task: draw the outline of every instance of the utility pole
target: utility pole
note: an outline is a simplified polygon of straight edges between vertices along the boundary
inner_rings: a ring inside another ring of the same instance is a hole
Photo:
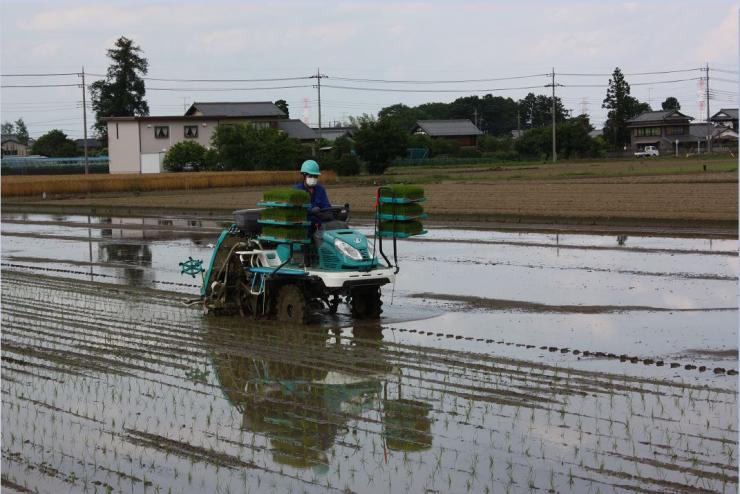
[[[321,140],[322,138],[322,122],[321,99],[321,79],[329,76],[320,73],[320,69],[317,67],[317,74],[309,77],[317,79],[317,83],[315,86],[318,92],[318,139]]]
[[[83,119],[84,158],[84,163],[85,175],[89,174],[88,161],[88,153],[87,130],[86,105],[86,93],[85,70],[83,65],[81,74],[82,82],[82,97]]]
[[[555,87],[561,85],[555,83],[555,71],[553,66],[551,75],[552,79],[550,84],[545,85],[545,87],[552,87],[552,161],[554,164],[557,160],[556,145],[556,112]]]
[[[475,108],[474,111],[474,122],[476,126],[477,127],[478,127],[478,123],[477,108]]]
[[[706,106],[706,126],[707,152],[710,153],[712,152],[711,134],[710,121],[709,84],[709,66],[707,61],[705,68],[706,74],[705,94]]]

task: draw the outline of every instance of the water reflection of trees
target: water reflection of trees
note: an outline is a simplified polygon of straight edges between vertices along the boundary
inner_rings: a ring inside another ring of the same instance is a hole
[[[384,438],[390,450],[417,451],[431,447],[429,405],[413,400],[388,399],[388,381],[397,381],[398,370],[389,364],[382,346],[382,333],[379,326],[356,328],[352,338],[343,341],[332,336],[327,328],[308,330],[304,328],[216,328],[217,319],[211,319],[207,333],[216,375],[224,393],[230,402],[242,415],[242,428],[266,436],[270,439],[273,460],[278,463],[300,468],[312,467],[322,469],[328,466],[328,451],[348,429],[350,421],[371,410],[383,410],[384,424]]]

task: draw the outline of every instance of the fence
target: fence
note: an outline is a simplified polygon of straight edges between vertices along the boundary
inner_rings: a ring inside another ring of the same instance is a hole
[[[0,166],[0,172],[4,175],[51,175],[84,174],[85,170],[84,157],[52,158],[20,157],[3,157]],[[89,173],[109,173],[109,158],[106,156],[88,158],[88,169]]]

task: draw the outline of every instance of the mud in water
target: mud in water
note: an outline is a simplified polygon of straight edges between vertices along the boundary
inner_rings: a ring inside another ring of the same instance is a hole
[[[185,217],[126,218],[4,214],[2,226],[2,478],[4,490],[51,492],[526,492],[737,492],[737,241],[692,238],[622,237],[438,229],[421,242],[399,242],[400,273],[396,285],[384,287],[382,320],[363,324],[353,323],[346,306],[306,327],[281,327],[272,322],[209,316],[182,304],[198,292],[199,280],[179,275],[178,262],[191,257],[207,260],[222,223]]]

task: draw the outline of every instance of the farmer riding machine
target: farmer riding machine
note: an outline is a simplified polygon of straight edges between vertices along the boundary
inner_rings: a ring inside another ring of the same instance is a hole
[[[398,272],[397,239],[425,233],[420,220],[425,216],[421,204],[424,199],[421,187],[398,185],[380,187],[377,192],[374,228],[375,243],[370,244],[367,237],[348,225],[350,210],[349,205],[318,210],[310,208],[310,196],[304,191],[296,189],[277,189],[266,192],[259,208],[234,211],[235,223],[221,233],[215,245],[207,270],[202,268],[202,261],[191,259],[181,264],[182,272],[191,275],[202,274],[203,282],[199,299],[206,313],[237,313],[252,317],[271,317],[283,322],[308,323],[313,315],[321,312],[336,313],[340,303],[347,303],[355,319],[378,319],[382,311],[381,286],[393,283]],[[392,261],[384,250],[383,239],[392,241]]]

